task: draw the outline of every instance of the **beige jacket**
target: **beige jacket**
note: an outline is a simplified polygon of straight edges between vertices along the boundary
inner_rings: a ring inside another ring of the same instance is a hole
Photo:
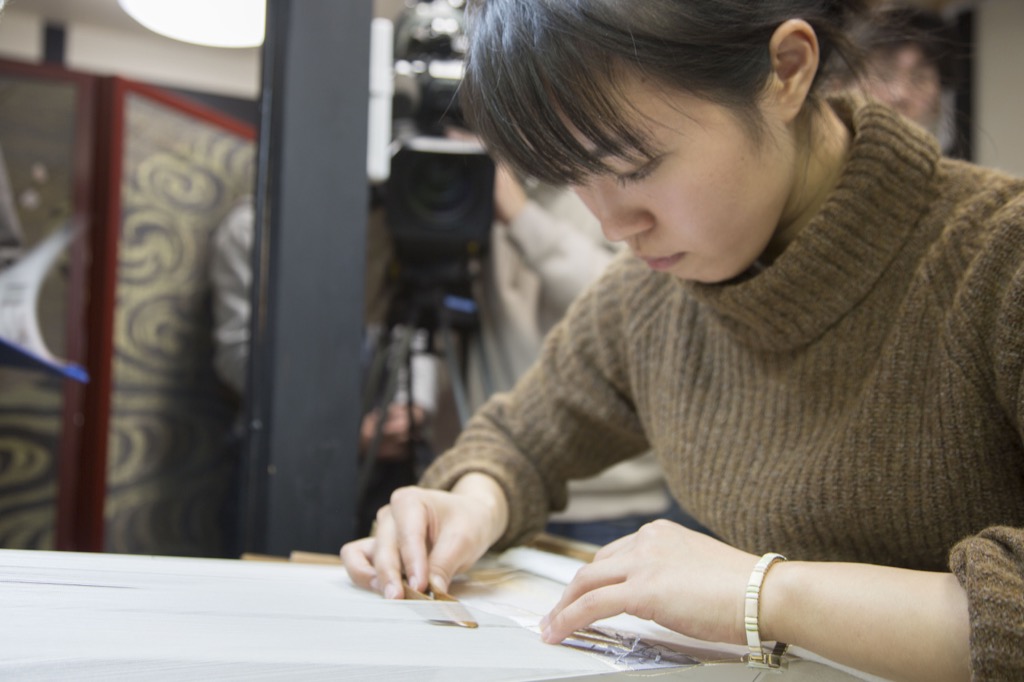
[[[572,191],[528,183],[529,203],[510,225],[497,224],[492,233],[492,248],[477,295],[481,308],[481,335],[471,353],[469,384],[470,401],[476,409],[487,399],[483,378],[484,365],[481,349],[486,357],[495,393],[510,390],[518,378],[538,359],[545,334],[562,318],[574,299],[600,276],[618,249],[603,237],[599,223]],[[594,521],[636,514],[657,514],[666,511],[670,502],[659,466],[652,454],[616,466],[591,478],[571,482],[568,508],[551,516],[554,521]]]

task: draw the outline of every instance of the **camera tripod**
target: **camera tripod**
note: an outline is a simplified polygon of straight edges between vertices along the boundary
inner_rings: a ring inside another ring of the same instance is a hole
[[[403,275],[389,307],[386,327],[369,340],[371,349],[363,390],[363,414],[377,413],[376,427],[362,457],[357,488],[357,536],[364,536],[369,533],[377,509],[387,503],[394,488],[415,483],[419,473],[433,459],[433,453],[414,417],[414,382],[424,379],[422,372],[416,372],[417,360],[427,360],[430,365],[434,356],[443,355],[460,424],[464,425],[469,416],[469,405],[464,370],[469,345],[479,332],[479,310],[468,273],[455,277],[441,277],[435,272],[425,275],[414,270]],[[397,402],[405,406],[409,428],[406,456],[399,460],[384,460],[379,457],[388,407]],[[484,385],[491,384],[484,361]]]

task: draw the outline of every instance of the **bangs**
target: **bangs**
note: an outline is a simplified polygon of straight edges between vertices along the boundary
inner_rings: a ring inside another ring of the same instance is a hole
[[[473,131],[481,138],[491,154],[521,173],[554,185],[575,184],[590,176],[612,172],[606,160],[613,158],[643,162],[654,157],[648,137],[630,114],[635,114],[619,87],[627,67],[596,46],[578,28],[557,13],[559,2],[537,3],[543,10],[523,8],[523,3],[484,3],[468,16],[471,40],[465,75],[460,88],[460,104]],[[505,12],[490,9],[502,5]]]

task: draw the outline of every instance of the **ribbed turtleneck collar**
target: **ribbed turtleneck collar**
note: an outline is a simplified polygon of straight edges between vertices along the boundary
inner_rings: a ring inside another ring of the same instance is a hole
[[[934,196],[931,180],[940,158],[939,146],[929,135],[903,121],[886,108],[876,105],[857,105],[857,100],[839,99],[829,103],[852,132],[851,150],[838,184],[820,210],[773,264],[754,276],[737,283],[713,284],[686,283],[698,300],[712,308],[725,327],[747,345],[775,351],[793,350],[818,338],[864,298],[890,264]]]

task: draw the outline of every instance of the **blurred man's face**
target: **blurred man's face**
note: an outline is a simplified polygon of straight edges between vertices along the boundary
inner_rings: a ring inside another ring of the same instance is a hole
[[[912,45],[906,45],[872,57],[868,63],[866,88],[868,95],[888,105],[933,133],[937,132],[941,105],[941,80],[937,68],[928,62],[919,47]]]

